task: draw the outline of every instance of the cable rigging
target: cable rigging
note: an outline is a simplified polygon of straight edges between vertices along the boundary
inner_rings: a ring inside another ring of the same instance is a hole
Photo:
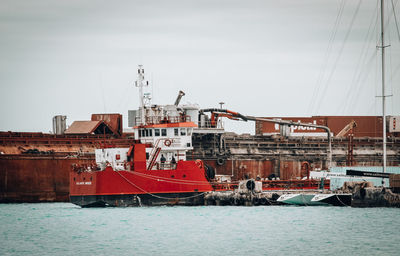
[[[331,80],[335,72],[343,51],[353,27],[354,23],[355,20],[359,11],[362,0],[359,0],[355,11],[352,18],[348,29],[347,30],[345,37],[339,50],[339,52],[336,58],[331,72],[325,84],[324,83],[322,94],[320,98],[318,99],[316,107],[319,108],[324,101],[325,95],[329,86]]]
[[[337,13],[333,28],[332,27],[332,32],[330,37],[326,51],[325,51],[323,64],[318,76],[317,81],[314,88],[313,95],[311,98],[308,109],[308,112],[311,112],[313,110],[315,102],[314,99],[318,97],[319,91],[319,86],[323,79],[331,53],[332,49],[333,43],[335,40],[339,25],[340,24],[343,12],[346,2],[345,0],[342,0],[339,7],[338,13]]]
[[[352,82],[350,84],[347,88],[346,92],[343,97],[340,106],[341,106],[340,113],[344,113],[348,112],[348,106],[350,102],[352,102],[355,95],[353,88],[358,85],[361,78],[361,76],[364,71],[365,64],[368,63],[368,67],[371,61],[371,57],[367,60],[367,56],[371,56],[368,53],[370,49],[368,45],[372,44],[372,40],[374,40],[373,36],[377,26],[378,13],[374,11],[375,15],[369,25],[367,33],[364,39],[364,43],[356,65],[356,70],[353,74]],[[372,56],[374,59],[375,51],[375,47],[374,45]],[[375,10],[378,6],[378,2],[377,2]],[[367,67],[366,71],[370,69],[368,68]]]
[[[395,22],[397,33],[398,39],[400,43],[400,35],[398,23],[396,14],[395,9],[396,5],[397,5],[397,1],[395,6],[394,2],[393,4],[393,0],[391,0],[392,10]]]

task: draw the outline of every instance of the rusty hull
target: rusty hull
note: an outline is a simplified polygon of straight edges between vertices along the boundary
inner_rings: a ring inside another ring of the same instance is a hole
[[[78,157],[80,158],[65,156],[61,157],[47,156],[34,156],[12,155],[0,155],[0,203],[4,203],[11,202],[15,203],[22,202],[65,202],[69,201],[69,172],[73,164],[89,164],[94,162],[94,157]]]

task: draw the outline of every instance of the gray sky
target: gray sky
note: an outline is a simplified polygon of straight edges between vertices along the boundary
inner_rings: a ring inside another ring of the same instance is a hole
[[[378,41],[377,1],[365,0],[358,7],[358,0],[264,0],[256,1],[230,0],[110,1],[79,0],[65,1],[40,0],[32,1],[0,0],[0,130],[49,132],[52,128],[52,116],[59,114],[67,115],[69,125],[75,120],[89,120],[92,113],[122,113],[125,118],[123,126],[127,127],[127,110],[138,107],[138,92],[134,85],[137,64],[143,64],[152,88],[154,103],[173,104],[179,89],[186,92],[183,102],[198,103],[202,108],[217,107],[220,101],[226,102],[225,107],[248,115],[270,116],[353,115],[381,115],[380,99],[374,96],[381,95],[379,53],[375,47]],[[387,113],[400,116],[400,41],[396,29],[392,7],[388,4],[388,31],[386,41],[392,46],[387,48],[387,94],[394,94],[387,102]],[[254,132],[254,123],[228,123],[226,128],[239,132]],[[394,0],[396,15],[400,19],[400,0]],[[345,2],[342,14],[338,11]],[[338,26],[334,26],[339,15]]]

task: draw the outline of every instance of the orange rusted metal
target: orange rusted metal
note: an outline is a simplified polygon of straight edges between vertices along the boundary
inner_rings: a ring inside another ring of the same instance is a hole
[[[123,118],[121,114],[113,113],[115,114],[92,114],[91,119],[91,121],[104,121],[113,132],[116,136],[117,135],[121,136],[123,132],[122,120]]]
[[[69,172],[74,162],[82,165],[88,165],[93,164],[94,157],[67,158],[67,155],[61,156],[48,156],[34,155],[30,156],[22,155],[0,155],[0,164],[1,168],[0,175],[0,202],[54,202],[58,201],[62,202],[69,201]]]

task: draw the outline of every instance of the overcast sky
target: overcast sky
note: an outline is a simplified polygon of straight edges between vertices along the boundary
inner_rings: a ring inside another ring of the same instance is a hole
[[[63,1],[41,0],[0,0],[0,131],[38,131],[47,132],[52,130],[52,117],[59,114],[67,115],[67,125],[76,120],[89,120],[92,113],[120,113],[124,115],[124,126],[127,126],[127,110],[138,107],[138,90],[133,85],[136,78],[138,64],[143,64],[148,80],[152,83],[153,104],[173,104],[179,90],[186,92],[182,102],[198,103],[201,108],[217,107],[222,100],[227,108],[247,115],[264,116],[361,115],[382,115],[379,95],[381,95],[379,53],[377,49],[379,26],[377,1],[339,0],[262,0],[258,1],[226,0],[112,1],[76,0]],[[388,5],[387,16],[387,60],[387,94],[394,94],[387,102],[387,112],[391,115],[400,115],[400,42],[390,1],[386,1]],[[228,129],[240,132],[254,132],[254,124],[237,123],[227,123]],[[400,0],[394,0],[396,15],[400,19]]]

